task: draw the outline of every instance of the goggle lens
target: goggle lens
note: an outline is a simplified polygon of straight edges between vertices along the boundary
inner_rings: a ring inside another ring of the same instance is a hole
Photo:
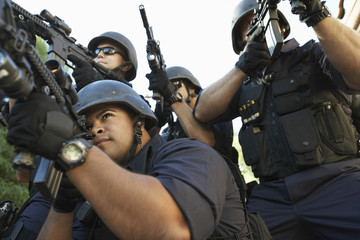
[[[102,52],[106,55],[114,55],[115,53],[119,53],[120,55],[120,52],[115,49],[111,47],[105,47],[101,48],[96,48],[94,52],[95,56],[98,56],[101,51],[104,51]]]

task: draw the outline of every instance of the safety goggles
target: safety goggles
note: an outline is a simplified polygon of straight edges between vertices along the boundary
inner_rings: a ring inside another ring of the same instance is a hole
[[[120,54],[122,57],[122,52],[121,52],[117,50],[112,47],[105,47],[101,48],[96,48],[94,51],[94,55],[97,56],[98,56],[101,51],[104,51],[102,52],[106,55],[114,55],[116,53]]]

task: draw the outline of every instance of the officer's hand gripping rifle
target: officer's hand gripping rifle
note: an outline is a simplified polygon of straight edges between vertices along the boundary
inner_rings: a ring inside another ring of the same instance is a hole
[[[278,56],[279,53],[283,44],[283,37],[279,25],[279,19],[277,9],[277,4],[282,0],[257,0],[259,7],[256,11],[256,15],[250,24],[253,26],[246,35],[249,36],[260,26],[264,26],[264,36],[266,40],[269,50],[271,56],[274,57]]]
[[[139,9],[145,30],[146,28],[147,39],[148,37],[146,49],[147,53],[147,58],[150,69],[155,72],[158,71],[165,71],[166,67],[165,62],[161,53],[160,49],[159,42],[154,39],[153,34],[152,27],[150,27],[147,18],[144,6],[140,4]],[[152,98],[157,101],[161,103],[161,109],[163,110],[164,101],[163,96],[162,96],[157,92],[153,92],[153,96]]]

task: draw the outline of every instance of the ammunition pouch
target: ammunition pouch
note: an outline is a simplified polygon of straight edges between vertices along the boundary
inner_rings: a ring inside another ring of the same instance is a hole
[[[252,166],[252,170],[256,177],[269,176],[273,176],[277,174],[277,169],[274,167],[273,162],[270,158],[271,156],[271,150],[270,152],[271,147],[269,144],[269,140],[264,130],[259,126],[250,126],[248,127],[243,127],[240,132],[239,137],[239,142],[242,147],[243,154],[244,160],[247,165]]]
[[[288,144],[290,148],[294,154],[295,163],[299,168],[303,168],[322,164],[324,161],[319,148],[320,142],[320,137],[316,128],[316,124],[309,109],[304,109],[299,111],[285,115],[280,117],[280,122],[281,122],[287,138]]]
[[[312,111],[318,130],[320,137],[322,141],[320,147],[322,154],[324,158],[324,163],[328,163],[335,162],[347,159],[358,157],[358,136],[356,131],[354,127],[350,122],[345,113],[341,105],[338,103],[325,102],[314,107]]]
[[[289,113],[300,110],[307,106],[308,106],[312,103],[312,99],[310,95],[308,83],[302,79],[298,79],[294,77],[295,78],[284,78],[277,81],[273,83],[273,94],[276,108],[277,112],[280,116]]]
[[[241,98],[239,108],[239,113],[241,117],[243,124],[253,124],[259,122],[263,117],[264,100],[265,96],[266,89],[266,85],[262,84],[254,84],[246,81],[250,78],[244,80]]]

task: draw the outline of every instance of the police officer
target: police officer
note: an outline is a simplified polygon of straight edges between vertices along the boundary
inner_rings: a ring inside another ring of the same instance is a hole
[[[118,81],[104,80],[93,82],[78,92],[79,102],[74,106],[78,113],[86,115],[86,126],[88,133],[94,136],[92,143],[71,134],[73,129],[71,122],[59,109],[49,96],[33,94],[25,101],[16,102],[11,114],[7,139],[10,143],[32,151],[36,154],[55,160],[58,166],[81,193],[84,198],[88,200],[105,225],[118,239],[203,239],[230,236],[241,231],[245,223],[244,214],[237,187],[227,165],[219,154],[206,144],[188,139],[177,139],[166,143],[158,134],[150,135],[151,129],[157,126],[157,120],[150,108],[133,89]],[[47,239],[72,238],[74,212],[59,212],[52,207],[38,239]],[[48,125],[57,126],[48,132]],[[88,234],[95,229],[87,229]],[[246,230],[243,235],[247,235]],[[39,129],[40,124],[43,128]]]
[[[195,105],[198,95],[202,88],[198,80],[187,68],[179,66],[174,66],[166,68],[166,75],[161,75],[165,78],[156,77],[158,78],[151,77],[154,75],[147,75],[150,79],[150,85],[153,85],[155,81],[159,85],[160,80],[166,83],[175,85],[174,97],[178,97],[177,101],[173,101],[170,106],[172,111],[176,114],[177,118],[176,122],[168,121],[168,127],[162,131],[162,136],[168,141],[174,139],[188,137],[204,142],[218,151],[225,157],[229,159],[231,158],[232,149],[233,133],[232,121],[224,122],[211,125],[202,124],[195,119],[192,114],[192,110]],[[156,106],[155,112],[158,119],[164,119],[163,115],[172,114],[166,111],[161,112],[161,107],[158,103]],[[169,105],[168,101],[165,101],[165,110]],[[163,124],[159,124],[161,127],[164,123]],[[236,164],[238,159],[236,158]]]
[[[195,117],[201,122],[218,121],[225,121],[241,116],[243,125],[239,133],[239,138],[245,162],[252,167],[254,173],[260,180],[260,184],[254,187],[248,205],[249,212],[260,212],[274,239],[357,239],[360,235],[360,212],[353,209],[360,209],[360,184],[359,137],[352,120],[352,95],[358,95],[360,88],[360,71],[359,67],[360,45],[360,34],[347,27],[332,16],[324,3],[317,0],[296,2],[305,7],[303,12],[298,13],[301,21],[312,27],[318,37],[319,43],[312,40],[300,47],[294,38],[286,41],[282,47],[279,55],[271,58],[266,43],[262,39],[263,30],[260,26],[250,37],[245,36],[249,29],[249,24],[255,15],[253,9],[258,7],[257,1],[241,0],[235,10],[232,33],[234,51],[241,54],[234,68],[222,78],[203,91],[194,110]],[[279,26],[284,38],[288,34],[289,28],[283,16],[279,14]]]
[[[119,77],[120,80],[125,80],[129,82],[135,79],[138,65],[136,53],[135,49],[131,41],[125,36],[117,32],[108,31],[92,39],[88,45],[88,49],[93,53],[95,61],[100,64],[116,73]],[[94,81],[103,79],[105,78],[88,63],[72,55],[68,58],[77,66],[72,74],[76,82],[77,90],[79,90],[86,85]]]

